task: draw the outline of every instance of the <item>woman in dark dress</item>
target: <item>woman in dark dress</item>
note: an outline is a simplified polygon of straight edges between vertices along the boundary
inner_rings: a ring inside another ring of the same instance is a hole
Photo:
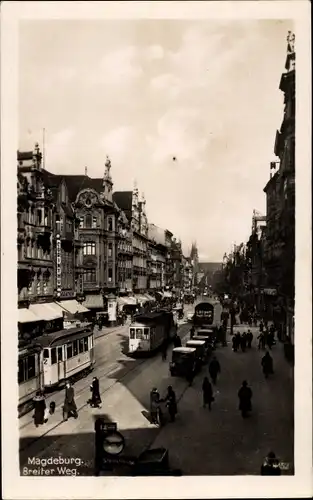
[[[33,399],[34,405],[34,417],[33,415],[35,426],[37,427],[43,424],[44,423],[44,419],[45,411],[46,407],[45,398],[42,392],[38,391]]]

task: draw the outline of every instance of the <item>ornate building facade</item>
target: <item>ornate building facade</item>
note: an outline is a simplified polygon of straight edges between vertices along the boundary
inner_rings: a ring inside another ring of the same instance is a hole
[[[148,224],[145,209],[145,199],[139,200],[139,193],[136,186],[132,191],[128,191],[114,192],[113,199],[116,204],[124,213],[128,220],[130,227],[132,242],[132,291],[135,293],[144,293],[147,289],[148,285],[147,276],[148,231]]]
[[[61,308],[55,309],[53,300],[56,296],[54,283],[53,224],[56,210],[56,206],[51,191],[45,184],[45,173],[42,167],[42,156],[36,143],[34,151],[17,153],[18,164],[17,189],[17,224],[18,228],[17,243],[17,258],[18,269],[17,274],[18,296],[18,321],[20,337],[36,336],[45,331],[59,330],[63,325],[63,316]]]
[[[294,275],[295,263],[295,105],[295,36],[289,31],[287,39],[287,55],[285,67],[285,71],[282,75],[279,88],[284,94],[284,115],[280,131],[277,130],[274,151],[279,161],[271,163],[271,169],[275,168],[278,163],[278,169],[264,188],[267,199],[267,215],[266,244],[264,256],[265,264],[269,285],[275,287],[277,291],[276,312],[280,319],[285,335],[293,341],[294,296],[295,292],[294,285],[295,279]]]
[[[85,177],[80,180],[81,176],[63,176],[72,196],[72,205],[78,221],[78,235],[81,245],[79,252],[79,258],[82,264],[82,286],[85,297],[84,306],[95,311],[100,311],[104,309],[110,294],[115,295],[118,287],[117,270],[117,249],[118,242],[117,233],[119,213],[112,199],[112,190],[113,184],[110,171],[112,166],[108,157],[105,163],[104,175],[102,179]],[[115,321],[116,311],[116,304],[115,304],[109,321]]]

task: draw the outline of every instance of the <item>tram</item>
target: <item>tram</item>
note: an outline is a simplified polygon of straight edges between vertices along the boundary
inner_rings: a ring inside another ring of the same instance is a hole
[[[134,321],[129,328],[129,355],[143,354],[151,353],[157,350],[164,342],[168,342],[174,337],[175,333],[173,314],[171,312],[163,311],[154,312],[135,316]]]
[[[28,411],[32,406],[32,399],[36,394],[37,391],[41,390],[43,386],[43,382],[41,360],[41,348],[35,345],[31,345],[26,347],[20,347],[18,355],[18,373],[19,395],[19,414],[22,414]]]
[[[18,408],[20,415],[25,413],[31,405],[32,399],[38,390],[44,391],[52,388],[56,388],[67,380],[73,380],[79,376],[87,375],[93,368],[95,363],[94,348],[94,336],[90,323],[81,327],[66,329],[56,332],[45,334],[35,339],[33,343],[25,346],[19,349],[18,362],[19,404]]]

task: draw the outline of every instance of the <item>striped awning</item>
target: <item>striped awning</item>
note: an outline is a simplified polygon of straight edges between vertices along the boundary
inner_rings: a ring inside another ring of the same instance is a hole
[[[137,294],[139,295],[135,295],[135,298],[138,303],[145,303],[149,301],[145,295]]]
[[[55,303],[44,303],[40,304],[31,304],[29,308],[29,310],[37,316],[38,320],[47,321],[52,321],[56,319],[61,319],[63,316],[63,312],[62,308]]]
[[[104,307],[103,296],[99,294],[92,294],[90,295],[86,295],[86,298],[84,302],[83,301],[83,306],[88,309],[103,309]]]
[[[64,300],[66,301],[61,301],[56,303],[61,307],[67,312],[73,315],[77,314],[78,313],[85,313],[90,311],[76,300]]]
[[[21,323],[25,323],[36,322],[40,321],[40,317],[39,319],[30,309],[26,308],[20,308],[22,309],[18,309],[18,322]]]
[[[118,305],[121,307],[123,307],[125,305],[135,305],[137,304],[135,298],[131,296],[127,297],[127,296],[123,297],[119,297],[117,300]]]
[[[151,301],[155,301],[156,299],[152,296],[148,294],[145,294],[145,296],[149,302]]]

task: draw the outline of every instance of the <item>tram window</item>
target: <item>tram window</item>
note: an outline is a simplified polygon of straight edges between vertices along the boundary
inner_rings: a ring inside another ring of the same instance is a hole
[[[48,359],[50,356],[49,351],[50,353],[49,349],[44,349],[43,353],[43,357],[46,359]]]
[[[76,340],[74,341],[73,342],[73,356],[77,356],[78,352],[78,341]]]
[[[143,329],[141,328],[137,328],[136,334],[136,338],[138,339],[142,339],[143,337]]]
[[[86,337],[83,339],[84,345],[84,350],[86,353],[89,349],[88,348],[88,337]]]
[[[69,359],[73,357],[73,347],[72,342],[71,342],[67,344],[67,359]]]
[[[36,376],[36,366],[35,359],[35,355],[32,355],[27,358],[27,378],[28,380]]]
[[[132,328],[130,330],[130,339],[134,339],[135,337],[135,330],[136,329]]]
[[[56,348],[52,348],[51,351],[51,362],[52,366],[53,364],[57,363],[57,359]]]
[[[83,353],[84,351],[84,339],[82,338],[80,339],[79,340],[79,353]]]
[[[63,350],[62,346],[61,346],[57,348],[57,354],[58,362],[62,362],[63,360]]]
[[[24,382],[25,380],[25,373],[24,359],[19,359],[18,362],[18,382],[19,384]]]
[[[149,337],[149,328],[144,328],[144,335],[145,337]]]

